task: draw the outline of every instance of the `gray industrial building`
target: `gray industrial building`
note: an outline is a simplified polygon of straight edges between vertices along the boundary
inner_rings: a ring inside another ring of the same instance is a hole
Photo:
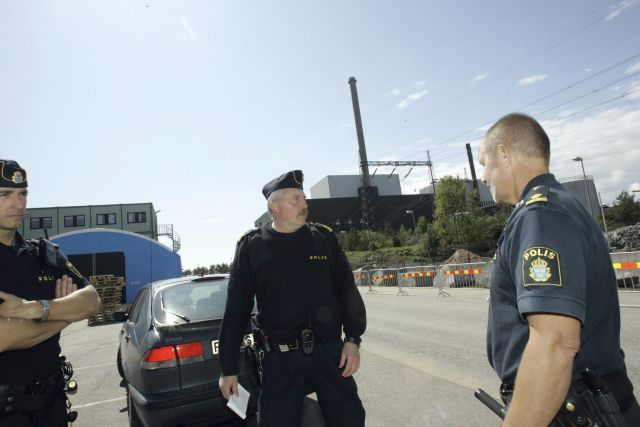
[[[479,193],[481,206],[484,207],[495,205],[495,203],[491,194],[489,186],[479,180],[477,182]],[[419,190],[419,194],[433,194],[434,190],[434,186],[429,186]],[[464,179],[463,181],[467,191],[470,192],[473,190],[473,181],[468,179]],[[436,182],[435,187],[437,188],[439,182]]]
[[[50,237],[67,232],[93,228],[101,228],[125,230],[143,235],[154,240],[158,240],[158,228],[156,212],[152,203],[139,203],[135,204],[123,204],[101,205],[54,207],[28,208],[20,232],[26,239],[43,237],[45,228]]]
[[[597,218],[601,216],[600,199],[592,176],[588,175],[584,176],[578,176],[559,179],[564,188],[577,197],[593,218]]]
[[[323,178],[314,185],[310,187],[310,199],[344,198],[359,197],[358,188],[361,187],[361,179],[359,175],[330,175]],[[401,189],[399,175],[393,174],[389,176],[374,176],[371,180],[371,185],[378,188],[378,196],[392,196],[401,195]]]

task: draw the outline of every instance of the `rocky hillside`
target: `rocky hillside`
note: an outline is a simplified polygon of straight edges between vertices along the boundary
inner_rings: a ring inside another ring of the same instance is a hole
[[[640,223],[637,224],[629,226],[621,227],[613,231],[607,233],[611,251],[615,252],[626,251],[640,251]]]

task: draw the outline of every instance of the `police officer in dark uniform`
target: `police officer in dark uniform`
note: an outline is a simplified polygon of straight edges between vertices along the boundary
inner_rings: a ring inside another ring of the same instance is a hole
[[[627,375],[620,346],[620,314],[616,280],[605,239],[593,219],[578,200],[563,188],[549,171],[550,145],[546,133],[537,121],[523,114],[511,114],[502,118],[489,129],[479,148],[479,161],[484,167],[484,182],[489,184],[495,202],[516,205],[500,238],[491,274],[487,344],[489,361],[502,381],[501,396],[510,402],[504,424],[511,426],[534,425],[548,426],[561,406],[570,388],[577,391],[586,389],[580,374],[587,367],[595,369],[604,379],[629,426],[640,426],[640,410]]]
[[[256,296],[258,314],[257,318],[263,336],[263,381],[259,404],[259,425],[292,427],[301,425],[303,401],[310,387],[315,390],[327,426],[364,426],[365,413],[352,375],[358,370],[360,361],[359,348],[366,325],[366,313],[362,298],[355,284],[351,268],[331,229],[321,224],[306,223],[307,205],[303,189],[303,173],[298,170],[288,172],[266,184],[263,190],[273,222],[248,233],[239,240],[232,266],[227,302],[220,333],[220,388],[225,398],[237,393],[238,352]]]
[[[68,425],[66,400],[59,345],[60,331],[72,322],[86,318],[100,310],[100,301],[96,291],[52,243],[45,241],[39,242],[25,241],[17,230],[21,226],[25,212],[27,196],[27,174],[14,160],[0,160],[0,427],[45,426],[64,426]]]

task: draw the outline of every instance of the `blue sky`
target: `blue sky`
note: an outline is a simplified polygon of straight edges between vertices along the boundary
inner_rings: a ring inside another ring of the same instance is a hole
[[[264,183],[287,170],[304,169],[307,188],[328,174],[357,173],[358,157],[348,78],[356,76],[369,160],[425,160],[429,149],[437,178],[468,173],[464,143],[471,143],[474,153],[486,127],[507,112],[522,111],[537,116],[552,138],[552,171],[561,177],[581,175],[580,165],[570,159],[580,155],[606,204],[623,191],[640,187],[640,4],[639,0],[493,1],[243,1],[34,1],[6,0],[0,3],[0,158],[15,158],[30,172],[30,207],[153,202],[161,223],[172,223],[181,236],[184,268],[231,261],[236,240],[266,208],[260,191]],[[404,193],[412,193],[428,184],[427,170],[416,168],[402,183]]]

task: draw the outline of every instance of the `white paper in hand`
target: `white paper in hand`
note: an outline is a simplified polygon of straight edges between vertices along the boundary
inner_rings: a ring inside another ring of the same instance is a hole
[[[228,401],[227,406],[232,410],[240,417],[244,420],[246,417],[246,413],[248,405],[250,394],[247,390],[242,387],[240,383],[238,383],[238,397],[232,394]]]

